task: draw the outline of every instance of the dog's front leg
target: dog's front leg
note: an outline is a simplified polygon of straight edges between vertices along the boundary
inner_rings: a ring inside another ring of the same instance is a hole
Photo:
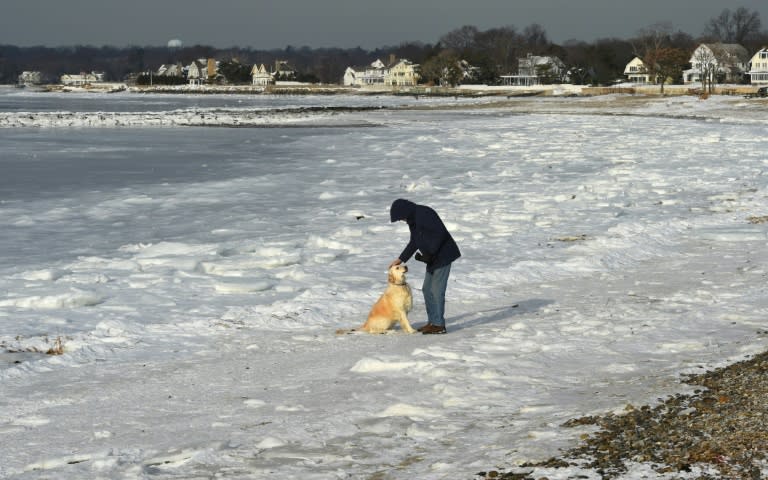
[[[400,317],[399,323],[402,330],[410,334],[416,333],[416,330],[412,328],[412,327],[405,313],[403,313]]]

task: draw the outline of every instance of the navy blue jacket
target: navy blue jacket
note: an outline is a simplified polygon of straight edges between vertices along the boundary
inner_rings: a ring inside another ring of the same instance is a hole
[[[427,271],[432,272],[437,268],[450,264],[461,256],[458,246],[435,211],[430,207],[416,204],[404,199],[398,199],[393,202],[390,210],[391,222],[406,220],[410,230],[410,240],[398,258],[403,262],[407,262],[418,250],[424,255],[434,257],[427,265]]]

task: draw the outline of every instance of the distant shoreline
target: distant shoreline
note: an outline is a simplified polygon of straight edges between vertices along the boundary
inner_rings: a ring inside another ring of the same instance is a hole
[[[47,85],[26,87],[33,91],[71,93],[109,93],[126,92],[140,94],[228,95],[342,95],[456,97],[504,97],[595,96],[613,94],[631,94],[655,96],[662,95],[659,85],[620,85],[608,87],[597,87],[563,84],[522,87],[518,86],[501,86],[467,85],[459,87],[445,87],[423,86],[387,88],[381,87],[352,87],[336,85],[294,84],[262,86],[244,85],[215,85],[203,86],[191,85],[169,86],[129,86],[123,83],[105,83],[79,87],[74,87],[59,85]],[[754,85],[738,85],[724,84],[715,86],[713,95],[747,96],[754,93],[758,87]],[[665,85],[663,96],[702,95],[702,88],[697,85]]]

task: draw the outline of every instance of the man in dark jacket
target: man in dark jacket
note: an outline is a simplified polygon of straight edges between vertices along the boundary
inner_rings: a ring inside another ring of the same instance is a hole
[[[422,288],[428,319],[428,323],[417,330],[425,334],[437,334],[446,333],[445,320],[445,296],[449,274],[452,262],[459,258],[461,254],[457,245],[438,215],[432,208],[403,199],[398,199],[393,202],[390,210],[391,222],[406,221],[410,230],[410,240],[398,258],[393,261],[390,266],[406,262],[416,253],[415,259],[426,263],[426,272]]]

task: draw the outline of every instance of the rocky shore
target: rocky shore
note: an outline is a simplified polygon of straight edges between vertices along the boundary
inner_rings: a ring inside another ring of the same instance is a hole
[[[495,471],[479,473],[480,478],[496,478],[508,480],[541,480],[554,476],[553,472],[574,467],[595,472],[603,479],[611,479],[624,475],[631,464],[645,464],[661,478],[681,478],[701,480],[728,479],[759,480],[768,476],[768,370],[768,351],[729,366],[701,374],[685,377],[684,382],[698,388],[691,394],[679,394],[663,400],[656,406],[628,407],[623,414],[580,418],[566,422],[565,427],[593,425],[600,429],[586,438],[582,444],[546,461],[526,464],[506,472]]]

